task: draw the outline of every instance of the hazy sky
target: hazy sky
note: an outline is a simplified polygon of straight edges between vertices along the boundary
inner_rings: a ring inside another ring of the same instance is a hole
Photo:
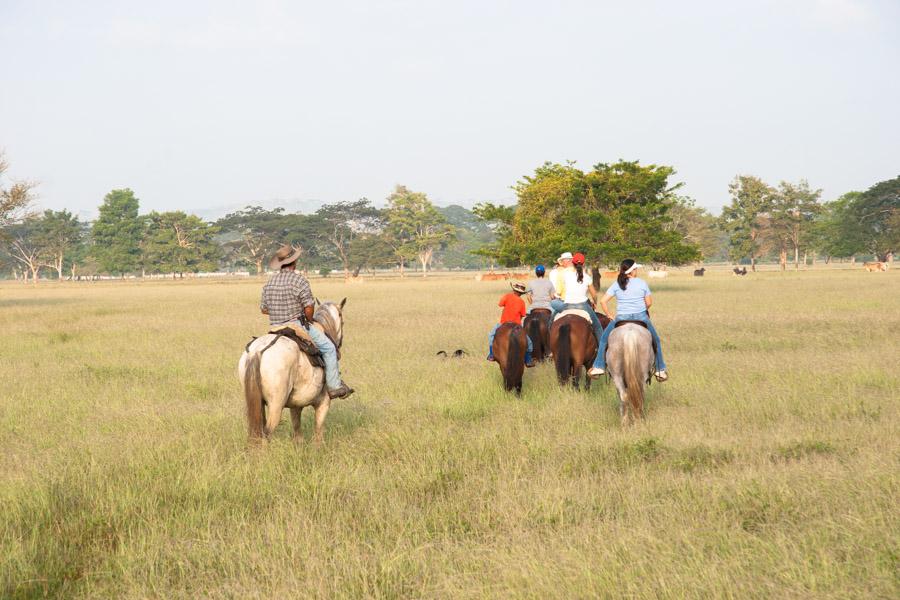
[[[110,188],[132,187],[144,209],[213,209],[282,200],[291,207],[367,197],[380,204],[396,182],[426,192],[438,204],[515,200],[510,185],[545,161],[575,160],[582,168],[623,158],[672,165],[698,204],[717,210],[727,199],[727,185],[736,173],[756,174],[773,183],[805,177],[829,199],[900,174],[900,0],[587,1],[191,2],[55,2],[0,0],[0,144],[12,164],[11,177],[38,179],[41,206],[92,214]]]

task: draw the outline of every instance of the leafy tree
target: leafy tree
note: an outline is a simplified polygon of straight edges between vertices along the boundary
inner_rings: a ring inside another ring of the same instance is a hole
[[[62,280],[65,267],[72,265],[74,272],[73,254],[77,254],[84,241],[83,225],[76,216],[66,210],[58,211],[46,210],[36,224],[36,242],[40,246],[42,255],[46,265],[56,270],[58,278]]]
[[[443,247],[456,237],[454,229],[428,199],[424,193],[411,191],[399,184],[388,198],[387,216],[389,233],[386,239],[401,243],[395,252],[408,256],[414,253],[422,266],[423,277],[427,276],[427,269],[432,259],[435,249]]]
[[[37,184],[29,181],[14,181],[9,188],[0,185],[0,229],[7,226],[20,221],[29,215],[28,209],[34,198],[33,191]],[[8,169],[9,165],[4,153],[0,150],[0,180]]]
[[[479,203],[473,208],[473,213],[486,224],[493,234],[494,240],[485,242],[474,252],[490,260],[490,268],[493,272],[495,263],[499,262],[505,266],[514,266],[520,264],[519,253],[513,234],[513,228],[516,210],[516,206],[496,205],[492,203]]]
[[[321,225],[318,237],[330,244],[342,263],[345,278],[350,277],[351,255],[354,240],[360,235],[373,234],[382,230],[384,226],[381,212],[371,204],[368,199],[364,198],[353,202],[341,202],[323,205],[316,213]]]
[[[768,220],[769,226],[776,232],[775,238],[779,240],[780,260],[783,271],[786,267],[786,253],[789,246],[794,250],[795,270],[799,270],[799,252],[801,244],[812,227],[815,217],[821,210],[819,199],[821,195],[821,190],[812,190],[805,179],[796,184],[782,181],[777,190],[772,196]]]
[[[580,250],[593,260],[612,265],[627,256],[637,260],[655,263],[682,264],[699,259],[700,253],[696,245],[685,241],[681,233],[669,226],[671,219],[669,212],[676,200],[674,192],[679,186],[669,186],[668,179],[675,171],[669,167],[653,165],[643,166],[636,162],[621,161],[614,164],[597,164],[587,174],[570,164],[546,163],[514,186],[519,201],[512,220],[510,236],[501,239],[500,256],[516,257],[522,262],[531,263],[548,261],[563,251]]]
[[[158,213],[154,211],[149,214],[145,250],[152,272],[179,274],[215,269],[222,252],[213,239],[218,230],[215,226],[211,226],[195,215],[188,215],[181,211]]]
[[[880,260],[892,260],[894,254],[900,246],[900,176],[893,179],[880,182],[854,199],[850,206],[850,212],[860,227],[860,233],[864,240],[866,249]]]
[[[688,197],[675,197],[668,214],[670,221],[664,226],[668,230],[677,231],[685,241],[696,246],[700,251],[703,258],[708,259],[722,255],[724,241],[718,226],[717,218],[701,207],[697,207],[694,200]]]
[[[732,198],[731,204],[723,208],[720,222],[724,230],[729,233],[730,254],[733,260],[738,261],[744,258],[750,258],[752,270],[756,271],[756,262],[764,250],[764,231],[762,219],[771,208],[775,191],[760,179],[753,176],[737,176],[729,185],[729,192]]]
[[[227,215],[214,224],[223,232],[234,232],[238,237],[225,243],[236,255],[254,265],[258,275],[264,272],[263,264],[277,248],[279,243],[285,239],[288,229],[293,224],[285,217],[283,208],[278,208],[271,210],[266,210],[258,206],[248,206],[243,210]]]
[[[127,189],[113,190],[107,194],[99,210],[99,216],[92,227],[93,251],[100,265],[105,271],[115,274],[123,274],[136,271],[140,267],[141,257],[141,243],[144,233],[144,220],[138,215],[139,201],[131,190]]]

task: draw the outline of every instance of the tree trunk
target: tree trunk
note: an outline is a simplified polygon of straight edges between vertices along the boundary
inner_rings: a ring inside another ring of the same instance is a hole
[[[255,262],[256,266],[256,275],[259,276],[263,275],[262,266],[262,262],[263,262],[261,258],[257,258]]]
[[[856,260],[856,256],[855,254],[850,256],[850,263],[851,265],[855,265]]]
[[[399,263],[399,269],[400,277],[403,278],[405,277],[404,268],[404,262],[402,259]]]
[[[786,271],[787,251],[783,245],[780,250],[779,257],[779,261],[782,272]]]
[[[805,268],[809,265],[807,264],[808,256],[808,251],[805,250],[803,254],[803,260],[804,268]]]
[[[795,270],[799,270],[799,246],[795,244],[794,249],[794,254]]]
[[[756,257],[752,255],[751,256],[751,270],[754,272],[756,272]]]

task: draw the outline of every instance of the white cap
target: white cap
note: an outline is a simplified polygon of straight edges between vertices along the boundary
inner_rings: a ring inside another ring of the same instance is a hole
[[[635,270],[641,268],[643,268],[643,265],[636,263],[634,263],[630,268],[625,271],[625,274],[629,274]]]
[[[571,252],[563,252],[557,260],[557,263],[561,262],[560,261],[568,259],[569,260],[573,259],[573,256]]]

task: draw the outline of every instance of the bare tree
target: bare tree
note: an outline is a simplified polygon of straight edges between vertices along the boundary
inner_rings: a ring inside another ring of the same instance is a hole
[[[9,188],[4,187],[0,183],[0,228],[4,228],[29,216],[29,206],[34,198],[33,191],[38,183],[29,181],[13,181]],[[9,165],[4,152],[0,151],[0,177],[2,177],[8,169]]]

